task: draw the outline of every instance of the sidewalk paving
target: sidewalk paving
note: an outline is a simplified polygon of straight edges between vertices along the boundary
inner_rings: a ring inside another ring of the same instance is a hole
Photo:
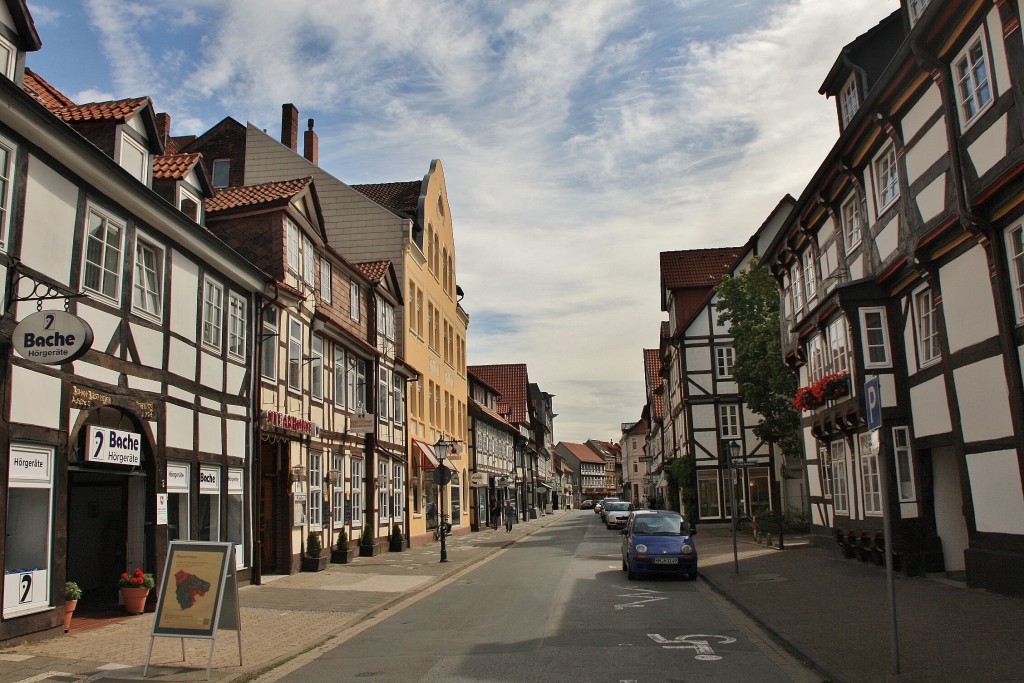
[[[821,680],[848,683],[887,681],[910,683],[941,681],[1024,681],[1024,652],[1019,643],[1024,617],[1024,600],[972,589],[940,577],[896,578],[901,675],[891,674],[890,622],[884,568],[839,557],[838,553],[806,543],[806,538],[787,536],[785,552],[755,544],[748,533],[738,536],[739,575],[734,570],[731,532],[702,526],[697,537],[701,575],[708,585],[731,600],[819,673]],[[448,563],[440,563],[438,542],[407,551],[357,559],[350,565],[331,565],[324,572],[265,578],[265,584],[240,588],[242,664],[235,632],[219,631],[210,680],[243,682],[272,669],[419,592],[478,563],[521,538],[569,516],[591,512],[561,511],[516,525],[512,533],[488,530],[448,538]],[[69,635],[0,650],[0,683],[60,681],[140,680],[150,642],[152,614],[115,620],[110,625],[76,631],[74,620]],[[185,640],[186,658],[182,663],[180,639],[156,638],[147,681],[205,681],[209,641]]]

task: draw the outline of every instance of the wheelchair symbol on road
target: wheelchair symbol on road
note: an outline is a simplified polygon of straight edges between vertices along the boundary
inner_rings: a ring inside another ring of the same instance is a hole
[[[655,643],[666,649],[693,649],[696,653],[694,659],[701,661],[713,661],[722,659],[722,657],[716,654],[711,646],[710,642],[713,638],[718,646],[737,642],[735,638],[723,635],[705,634],[695,634],[680,636],[670,640],[665,638],[659,634],[647,634]]]

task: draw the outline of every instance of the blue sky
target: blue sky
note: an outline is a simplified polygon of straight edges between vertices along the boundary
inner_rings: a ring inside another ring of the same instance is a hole
[[[469,363],[528,363],[530,379],[555,396],[555,440],[617,439],[620,423],[638,420],[644,401],[642,349],[657,347],[659,323],[658,253],[667,250],[741,245],[786,193],[799,194],[838,135],[834,103],[816,93],[842,46],[898,8],[898,0],[492,0],[455,2],[410,0],[28,0],[44,45],[27,64],[78,103],[147,95],[172,117],[174,134],[200,134],[227,115],[279,135],[281,104],[294,102],[302,118],[315,118],[321,166],[348,184],[418,180],[436,157],[444,163],[456,240],[457,273],[470,317]]]

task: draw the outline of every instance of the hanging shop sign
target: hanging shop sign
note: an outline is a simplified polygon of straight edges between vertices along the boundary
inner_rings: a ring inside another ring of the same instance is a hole
[[[354,433],[371,433],[374,431],[376,422],[375,415],[363,413],[352,416],[349,420],[349,432]]]
[[[261,412],[261,421],[263,426],[300,434],[314,438],[318,438],[320,434],[320,427],[311,421],[270,410],[265,410]]]
[[[12,335],[12,346],[24,358],[44,364],[58,364],[69,363],[82,356],[91,346],[93,339],[92,329],[84,319],[62,310],[46,310],[33,313],[17,324]]]
[[[471,474],[470,481],[470,486],[478,488],[488,486],[488,482],[489,478],[487,474],[482,472],[475,472]]]
[[[141,466],[141,450],[142,438],[141,434],[96,426],[89,426],[87,430],[86,454],[85,461],[98,462],[130,466]]]

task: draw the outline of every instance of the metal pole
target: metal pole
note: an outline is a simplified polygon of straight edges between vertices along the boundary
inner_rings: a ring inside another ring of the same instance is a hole
[[[448,562],[446,545],[447,525],[446,520],[445,505],[446,487],[443,482],[440,487],[440,513],[439,527],[440,549],[440,562],[444,563]],[[442,460],[441,466],[445,467]],[[443,475],[441,481],[445,481]]]
[[[739,574],[737,539],[737,514],[735,496],[734,468],[732,455],[730,452],[729,457],[729,468],[728,466],[731,513],[731,524],[732,540],[734,559],[734,568],[735,574]]]
[[[883,449],[882,438],[882,430],[878,429],[878,463],[883,516],[883,530],[886,556],[885,560],[887,589],[890,615],[891,645],[891,661],[892,673],[900,674],[900,659],[895,590],[892,545],[893,547],[892,524],[892,513],[889,496],[888,462],[882,458]]]

